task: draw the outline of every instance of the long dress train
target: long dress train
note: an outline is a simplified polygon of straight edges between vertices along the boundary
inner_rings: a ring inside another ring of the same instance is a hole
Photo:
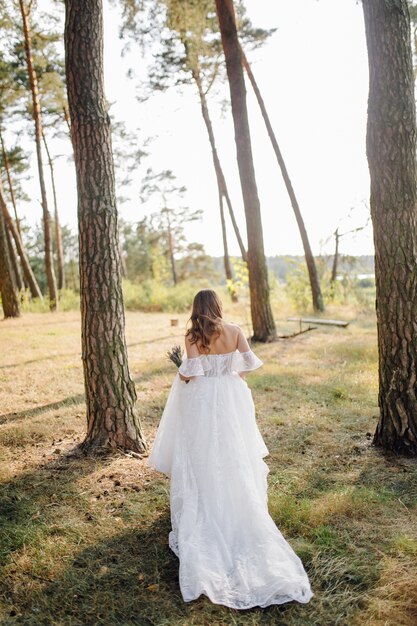
[[[269,469],[263,459],[269,453],[257,426],[251,390],[237,372],[254,370],[262,365],[262,361],[250,351],[205,355],[184,360],[179,370],[184,376],[196,376],[187,384],[176,375],[161,419],[151,453],[147,461],[148,465],[170,477],[171,531],[169,535],[169,546],[179,559],[179,583],[184,602],[192,601],[204,593],[212,602],[238,609],[279,604],[294,600],[306,604],[313,595],[302,562],[284,538],[269,514],[267,500],[267,476]]]

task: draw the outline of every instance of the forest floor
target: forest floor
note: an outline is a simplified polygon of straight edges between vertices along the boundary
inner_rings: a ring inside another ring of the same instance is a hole
[[[273,519],[304,562],[315,594],[309,605],[291,604],[239,611],[212,604],[204,597],[184,604],[178,585],[178,561],[166,543],[170,528],[168,479],[147,467],[145,462],[120,453],[87,459],[77,451],[85,431],[85,421],[78,313],[26,314],[19,320],[0,322],[0,458],[1,537],[0,624],[84,626],[89,625],[158,626],[218,625],[347,626],[409,626],[417,624],[417,461],[384,454],[370,444],[377,420],[377,352],[374,314],[343,308],[326,312],[326,316],[350,319],[349,328],[325,327],[268,345],[252,346],[266,365],[247,377],[254,396],[259,427],[269,449],[269,508]],[[170,314],[128,313],[127,326],[130,366],[137,388],[139,410],[146,438],[151,445],[176,368],[165,357],[166,350],[180,340],[187,316],[179,314],[180,326],[170,327]],[[287,311],[277,311],[278,330],[288,332]],[[229,319],[243,322],[239,308],[229,309]]]

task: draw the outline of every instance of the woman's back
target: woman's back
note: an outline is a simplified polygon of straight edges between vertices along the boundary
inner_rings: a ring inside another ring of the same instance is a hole
[[[196,357],[201,355],[216,354],[227,354],[236,350],[243,352],[250,350],[250,348],[241,328],[235,324],[222,321],[220,328],[220,334],[215,334],[211,339],[209,349],[208,351],[203,349],[195,343],[191,343],[189,337],[185,338],[186,351],[189,358]]]

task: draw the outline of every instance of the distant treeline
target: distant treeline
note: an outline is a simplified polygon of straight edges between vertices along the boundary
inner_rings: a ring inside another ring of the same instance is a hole
[[[352,274],[374,274],[374,255],[362,255],[358,256],[348,255],[340,255],[338,263],[337,275]],[[286,283],[287,275],[296,267],[300,264],[305,263],[305,256],[289,255],[278,255],[267,257],[267,265],[269,270],[273,272],[278,280]],[[316,257],[316,262],[319,268],[327,267],[331,272],[333,261],[333,255],[324,255]],[[212,257],[212,259],[215,271],[221,273],[223,268],[223,257]]]

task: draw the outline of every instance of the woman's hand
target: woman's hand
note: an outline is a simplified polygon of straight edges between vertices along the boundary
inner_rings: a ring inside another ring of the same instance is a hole
[[[184,376],[180,373],[179,372],[179,376],[181,380],[187,383],[192,379],[190,377],[186,377]]]

